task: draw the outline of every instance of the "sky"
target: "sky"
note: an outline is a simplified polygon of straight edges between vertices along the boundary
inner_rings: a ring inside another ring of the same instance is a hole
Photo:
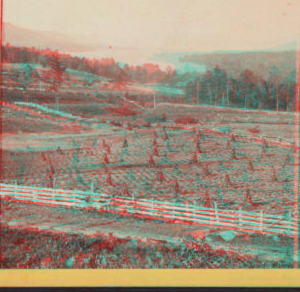
[[[112,47],[112,50],[136,52],[147,54],[151,53],[188,52],[224,50],[250,50],[270,48],[282,45],[293,41],[299,33],[300,0],[145,0],[8,0],[4,0],[4,21],[24,28],[53,31],[67,34],[79,40],[90,40]]]

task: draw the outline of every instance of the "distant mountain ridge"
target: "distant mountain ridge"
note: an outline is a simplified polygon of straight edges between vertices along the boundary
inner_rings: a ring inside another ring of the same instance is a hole
[[[184,58],[189,55],[198,55],[219,54],[232,54],[243,53],[274,52],[281,52],[292,51],[296,51],[296,40],[294,40],[290,42],[279,46],[268,48],[270,49],[250,50],[247,51],[243,50],[221,50],[202,52],[193,51],[193,52],[186,51],[186,52],[164,53],[157,53],[152,55],[150,59],[150,60],[154,61],[175,62],[179,61],[180,59]]]
[[[295,67],[295,59],[296,41],[294,40],[286,44],[268,49],[247,51],[227,51],[194,52],[161,53],[152,55],[149,59],[150,62],[157,62],[173,64],[180,71],[184,71],[192,69],[204,73],[205,70],[211,70],[217,65],[236,76],[246,69],[250,69],[264,77],[268,76],[271,67],[275,65],[281,69],[283,75],[289,74]],[[44,49],[48,48],[52,50],[58,50],[62,52],[79,54],[89,52],[104,52],[109,51],[110,47],[87,38],[78,39],[70,37],[65,34],[49,31],[42,31],[23,28],[8,23],[4,23],[4,44],[8,43],[14,46],[23,47],[35,47],[40,49]],[[116,48],[120,51],[126,50],[126,48]]]
[[[277,52],[283,51],[281,52],[286,51],[296,51],[296,40],[294,40],[286,44],[272,48],[271,51],[279,51]]]
[[[4,33],[4,44],[8,43],[14,46],[23,47],[34,47],[42,49],[48,48],[52,50],[58,50],[64,52],[77,53],[75,52],[93,51],[109,47],[99,43],[87,42],[85,39],[82,43],[75,39],[65,34],[49,31],[42,31],[23,28],[13,25],[9,23],[3,23]]]
[[[283,76],[287,76],[291,71],[295,70],[296,54],[296,41],[294,40],[286,44],[268,49],[247,51],[223,51],[201,52],[188,52],[166,53],[154,54],[151,58],[152,61],[162,61],[175,64],[183,63],[189,63],[204,66],[207,70],[211,70],[218,65],[223,69],[224,69],[234,76],[237,77],[240,73],[246,69],[251,69],[254,73],[259,74],[263,77],[268,78],[272,66],[277,66],[280,70]]]

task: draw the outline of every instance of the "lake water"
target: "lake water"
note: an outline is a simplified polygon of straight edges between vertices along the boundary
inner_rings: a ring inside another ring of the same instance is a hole
[[[206,70],[205,65],[198,65],[190,63],[184,63],[179,61],[180,56],[181,58],[186,53],[174,54],[161,54],[159,55],[149,51],[129,49],[125,50],[118,50],[113,48],[111,49],[102,50],[90,52],[74,53],[70,55],[77,56],[83,56],[92,59],[110,58],[114,58],[118,62],[122,64],[126,63],[130,65],[141,65],[147,63],[154,63],[159,65],[162,70],[164,70],[170,65],[174,68],[180,73],[191,72],[198,72],[205,73]]]

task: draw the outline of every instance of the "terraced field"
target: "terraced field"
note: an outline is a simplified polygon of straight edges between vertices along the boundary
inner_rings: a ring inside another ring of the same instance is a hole
[[[293,158],[292,149],[269,145],[267,141],[257,141],[238,138],[230,134],[222,133],[217,134],[204,128],[198,131],[157,127],[147,130],[133,130],[122,133],[108,135],[94,139],[86,139],[79,142],[73,141],[74,149],[40,152],[33,151],[14,153],[7,151],[3,152],[4,183],[15,183],[27,185],[55,187],[67,189],[90,190],[107,193],[113,196],[133,196],[137,198],[150,198],[161,201],[177,201],[212,207],[215,201],[220,209],[238,209],[242,207],[245,211],[263,210],[268,213],[279,214],[293,209]]]

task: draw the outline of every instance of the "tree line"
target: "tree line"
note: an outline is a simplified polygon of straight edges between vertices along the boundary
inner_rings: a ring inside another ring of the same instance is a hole
[[[122,65],[114,60],[113,58],[89,59],[84,57],[72,56],[68,54],[63,54],[47,49],[38,49],[34,47],[29,48],[27,47],[17,47],[7,44],[3,46],[3,60],[7,63],[27,63],[38,64],[44,67],[48,67],[54,55],[58,56],[61,67],[64,68],[82,71],[111,79],[111,81],[119,82],[148,83],[169,82],[177,72],[170,67],[165,70],[161,70],[159,66],[154,64],[144,64],[141,66],[131,66],[127,64]]]
[[[274,64],[269,70],[269,77],[265,78],[249,69],[243,70],[236,78],[226,70],[221,68],[217,65],[213,70],[208,70],[204,75],[199,75],[191,81],[185,87],[185,98],[187,102],[197,104],[205,103],[217,106],[230,107],[235,107],[249,109],[288,111],[295,111],[295,106],[296,71],[294,69],[288,74],[283,75],[278,67]]]
[[[24,88],[27,80],[34,73],[29,64],[39,64],[50,69],[52,84],[55,90],[62,80],[62,74],[67,69],[78,70],[108,78],[112,81],[116,82],[149,83],[159,83],[176,87],[185,87],[185,93],[181,101],[192,104],[208,104],[217,106],[264,110],[291,111],[295,111],[296,70],[287,71],[286,68],[282,68],[275,65],[269,67],[268,74],[262,75],[256,71],[249,69],[245,69],[239,73],[233,68],[231,71],[228,66],[224,69],[217,65],[211,70],[209,70],[204,74],[193,75],[188,73],[184,74],[178,74],[170,65],[165,71],[160,69],[159,65],[151,64],[144,64],[141,66],[131,66],[127,64],[122,66],[112,58],[93,59],[73,57],[68,54],[61,54],[56,51],[48,49],[41,49],[22,47],[16,47],[6,44],[3,48],[3,56],[4,62],[11,63],[23,63],[25,67]],[[19,76],[15,76],[17,81]]]

